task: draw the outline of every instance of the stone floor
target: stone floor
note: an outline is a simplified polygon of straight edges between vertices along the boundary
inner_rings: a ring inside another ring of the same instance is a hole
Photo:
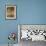
[[[20,46],[46,46],[46,42],[44,41],[34,41],[32,42],[31,40],[25,41],[26,40],[21,40],[20,42]]]
[[[21,40],[19,44],[15,44],[14,46],[46,46],[46,42],[44,41],[36,41],[32,42],[31,40],[25,41],[27,40]],[[8,46],[8,44],[0,44],[0,46]],[[10,46],[11,46],[11,45],[10,44]]]

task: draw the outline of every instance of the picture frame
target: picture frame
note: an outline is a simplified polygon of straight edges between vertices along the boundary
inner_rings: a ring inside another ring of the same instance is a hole
[[[16,5],[6,5],[6,19],[11,19],[9,20],[16,19]]]

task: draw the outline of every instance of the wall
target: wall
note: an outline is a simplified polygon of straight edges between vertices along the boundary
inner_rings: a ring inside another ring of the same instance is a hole
[[[16,32],[17,35],[18,30],[17,29],[17,25],[19,21],[18,22],[19,18],[18,20],[18,16],[17,14],[17,19],[15,20],[6,20],[5,17],[5,9],[6,11],[5,7],[7,4],[11,4],[16,5],[17,4],[16,0],[0,0],[0,44],[7,44],[9,42],[8,38],[8,34],[11,32]],[[17,41],[18,43],[17,38],[15,42],[17,43]]]
[[[22,1],[19,0],[20,13],[20,24],[46,24],[46,0],[22,0],[24,1],[20,0]]]
[[[18,32],[17,27],[18,24],[46,24],[46,0],[0,0],[0,44],[7,44],[8,42],[8,41],[7,37],[10,32],[16,32],[17,33]],[[17,19],[15,20],[5,20],[5,5],[8,4],[15,4],[17,7]],[[17,43],[17,40],[16,41]]]

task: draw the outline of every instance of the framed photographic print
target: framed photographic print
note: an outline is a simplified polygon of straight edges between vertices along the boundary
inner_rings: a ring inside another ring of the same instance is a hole
[[[6,19],[16,19],[16,6],[14,5],[6,5]]]

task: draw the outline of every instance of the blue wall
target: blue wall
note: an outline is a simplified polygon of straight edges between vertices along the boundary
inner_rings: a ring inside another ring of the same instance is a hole
[[[12,32],[16,32],[17,33],[18,32],[17,27],[18,24],[46,24],[46,0],[0,0],[0,45],[1,43],[4,44],[4,43],[7,44],[8,43],[8,39],[7,38],[9,33]],[[15,20],[5,20],[5,5],[8,4],[15,4],[17,7],[17,19]],[[16,41],[17,43],[17,40]]]
[[[20,23],[23,24],[46,24],[46,0],[22,0],[24,1],[19,1],[20,13]]]

